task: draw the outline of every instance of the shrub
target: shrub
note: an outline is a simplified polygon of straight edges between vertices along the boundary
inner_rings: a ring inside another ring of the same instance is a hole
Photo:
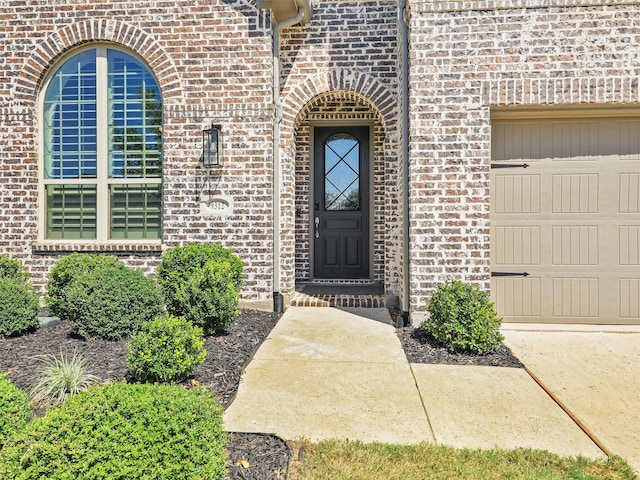
[[[174,317],[167,314],[157,317],[151,321],[143,323],[139,332],[133,335],[131,339],[127,344],[128,351],[127,364],[133,377],[140,381],[160,382],[165,383],[184,380],[193,374],[196,367],[204,361],[206,354],[202,329],[193,325],[181,317]]]
[[[50,480],[73,479],[164,479],[168,480],[197,479],[222,479],[225,473],[226,454],[224,448],[228,438],[222,429],[222,411],[214,397],[202,388],[187,389],[177,386],[142,384],[128,384],[119,382],[91,388],[69,398],[58,408],[48,410],[44,417],[36,418],[0,451],[0,478],[24,479],[31,478],[46,478]]]
[[[168,312],[177,316],[185,316],[188,305],[179,293],[195,272],[204,268],[206,264],[224,262],[228,264],[229,274],[232,284],[239,293],[242,282],[242,262],[231,250],[219,245],[194,244],[175,248],[164,253],[157,269],[157,279],[163,290]]]
[[[30,283],[21,278],[0,278],[0,335],[9,336],[21,334],[36,329],[39,325],[38,319],[39,307],[39,297],[32,289]]]
[[[3,255],[0,255],[0,278],[9,278],[22,280],[26,281],[29,279],[29,275],[18,260],[15,260]]]
[[[487,294],[475,286],[458,281],[451,281],[440,284],[428,303],[429,318],[422,323],[421,327],[432,334],[436,339],[453,351],[466,351],[478,354],[485,354],[497,348],[503,339],[499,329],[502,319],[496,315],[493,303],[489,301]]]
[[[99,378],[90,372],[89,364],[75,349],[71,356],[61,350],[60,357],[52,354],[39,356],[45,365],[38,373],[35,387],[31,393],[31,398],[34,403],[43,403],[47,405],[56,405],[61,403],[69,396],[85,390],[90,386],[99,383]]]
[[[180,286],[176,293],[176,300],[182,304],[181,311],[185,319],[203,328],[204,333],[208,335],[222,330],[236,319],[239,294],[239,288],[234,285],[234,266],[225,261],[207,262],[202,268],[193,271],[185,283]]]
[[[5,439],[19,431],[27,424],[31,416],[31,407],[26,394],[16,387],[5,377],[5,373],[0,373],[0,450],[5,442]]]
[[[66,303],[74,332],[85,338],[98,338],[110,340],[116,340],[136,332],[142,322],[152,319],[163,312],[162,293],[154,280],[145,276],[142,272],[128,268],[111,267],[96,268],[92,272],[83,274],[75,280],[65,289]]]
[[[124,269],[126,266],[120,259],[103,254],[94,255],[82,253],[72,253],[71,255],[60,258],[56,263],[50,273],[47,285],[47,295],[45,299],[45,303],[50,310],[52,314],[65,318],[69,318],[69,307],[66,301],[67,293],[67,289],[74,280],[85,274],[93,271],[98,268],[111,267]]]

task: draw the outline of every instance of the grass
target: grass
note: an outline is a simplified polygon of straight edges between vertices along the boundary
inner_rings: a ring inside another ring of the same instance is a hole
[[[52,354],[38,356],[44,366],[38,373],[37,382],[31,393],[31,400],[36,404],[55,406],[63,402],[68,396],[86,390],[89,386],[99,384],[99,378],[90,372],[90,367],[88,363],[75,349],[71,355],[66,352],[61,351],[59,357]]]
[[[290,468],[290,480],[386,480],[390,479],[413,480],[447,480],[468,479],[489,480],[493,479],[544,480],[558,479],[577,480],[638,480],[627,462],[618,457],[595,461],[580,457],[566,458],[543,451],[526,449],[508,450],[461,450],[450,447],[425,444],[414,446],[403,446],[374,443],[366,444],[360,442],[331,440],[318,443],[303,441],[292,442],[293,458]]]

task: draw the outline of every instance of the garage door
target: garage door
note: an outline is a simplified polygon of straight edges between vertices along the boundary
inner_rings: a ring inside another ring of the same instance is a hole
[[[520,121],[494,120],[492,134],[491,219],[491,296],[504,321],[571,323],[640,324],[640,119],[606,119],[553,119]]]

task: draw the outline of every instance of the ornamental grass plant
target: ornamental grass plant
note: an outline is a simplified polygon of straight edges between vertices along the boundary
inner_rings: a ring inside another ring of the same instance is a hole
[[[53,354],[37,356],[43,365],[36,377],[36,383],[31,392],[31,399],[34,403],[44,406],[57,406],[70,396],[85,390],[91,386],[99,383],[100,379],[94,374],[88,362],[75,350],[70,354],[61,349],[59,357]]]

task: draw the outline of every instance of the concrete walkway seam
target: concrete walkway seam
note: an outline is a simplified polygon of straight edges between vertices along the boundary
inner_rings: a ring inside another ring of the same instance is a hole
[[[438,445],[439,444],[435,434],[429,414],[425,404],[425,400],[423,397],[419,387],[417,378],[416,378],[414,369],[411,363],[409,361],[409,368],[411,372],[418,395],[423,408],[429,429],[434,440],[434,444]]]
[[[606,448],[593,432],[568,409],[561,400],[557,398],[555,394],[548,388],[544,384],[534,373],[525,366],[524,369],[528,374],[546,393],[572,420],[594,443],[603,453],[609,457],[613,456],[613,453],[607,448]]]

